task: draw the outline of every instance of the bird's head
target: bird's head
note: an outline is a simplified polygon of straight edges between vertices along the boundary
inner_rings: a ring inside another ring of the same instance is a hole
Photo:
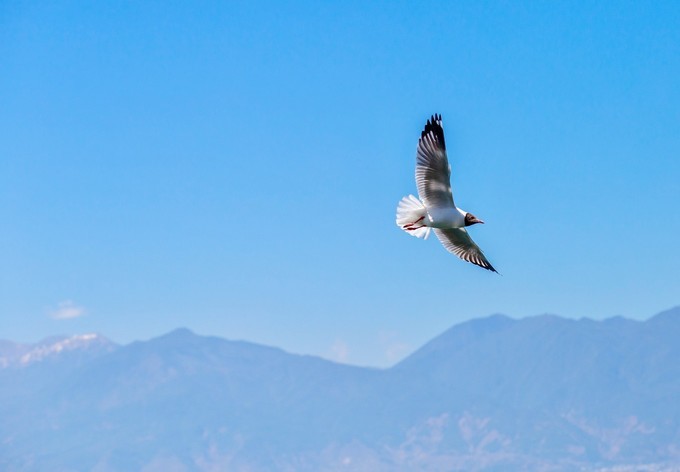
[[[467,212],[465,215],[465,226],[470,226],[479,223],[484,224],[484,221],[483,221],[479,219],[471,213]]]

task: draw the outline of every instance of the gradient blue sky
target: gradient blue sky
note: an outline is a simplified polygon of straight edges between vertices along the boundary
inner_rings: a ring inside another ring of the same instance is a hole
[[[31,342],[50,334],[98,331],[122,343],[156,336],[179,326],[232,339],[244,339],[359,364],[387,366],[456,322],[499,312],[517,317],[548,312],[571,317],[646,317],[680,303],[680,4],[676,2],[160,2],[0,2],[0,338]],[[470,230],[502,277],[449,256],[435,239],[424,242],[406,235],[393,224],[396,204],[403,195],[416,192],[413,178],[416,142],[425,120],[434,112],[443,114],[457,203],[488,222]]]

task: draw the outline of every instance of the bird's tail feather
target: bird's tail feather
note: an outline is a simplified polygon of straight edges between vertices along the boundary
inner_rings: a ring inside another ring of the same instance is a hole
[[[396,216],[396,224],[409,234],[419,238],[427,239],[430,233],[430,227],[424,225],[423,221],[428,217],[426,208],[422,202],[412,194],[402,198],[398,205]]]

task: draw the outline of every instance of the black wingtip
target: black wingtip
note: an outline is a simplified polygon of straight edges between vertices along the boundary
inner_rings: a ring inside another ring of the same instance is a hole
[[[432,133],[437,141],[441,144],[442,149],[446,150],[443,127],[442,126],[442,119],[441,114],[433,114],[427,122],[421,134],[421,139],[427,135]]]

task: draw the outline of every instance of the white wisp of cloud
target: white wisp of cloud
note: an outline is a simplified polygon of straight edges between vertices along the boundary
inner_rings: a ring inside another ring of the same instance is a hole
[[[86,314],[86,311],[84,307],[76,305],[73,301],[69,300],[65,300],[58,303],[56,308],[50,310],[48,314],[52,318],[58,320],[78,318]]]

